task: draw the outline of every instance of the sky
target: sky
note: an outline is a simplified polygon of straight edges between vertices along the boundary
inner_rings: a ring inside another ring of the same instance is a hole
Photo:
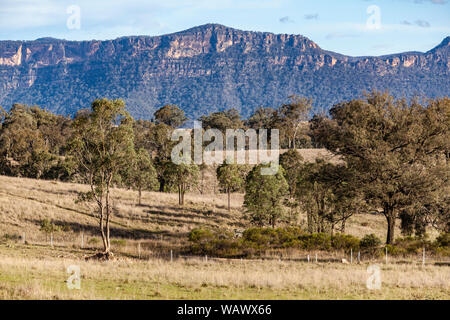
[[[72,40],[112,39],[123,36],[138,35],[155,36],[179,31],[207,23],[217,23],[242,30],[292,34],[300,34],[311,39],[324,49],[352,56],[379,55],[411,51],[426,52],[440,43],[445,37],[450,35],[450,0],[335,0],[331,1],[317,0],[164,0],[0,0],[0,40],[32,40],[44,37],[51,37]]]

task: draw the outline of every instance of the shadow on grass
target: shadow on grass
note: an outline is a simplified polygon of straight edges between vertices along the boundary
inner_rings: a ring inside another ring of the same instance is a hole
[[[166,236],[173,236],[171,233],[163,231],[153,231],[141,229],[131,228],[124,229],[111,226],[110,229],[111,235],[115,237],[130,239],[158,239],[161,235]],[[86,224],[75,222],[70,222],[59,220],[52,220],[52,223],[56,225],[68,228],[74,232],[83,232],[87,235],[92,236],[100,236],[99,226]],[[39,226],[42,222],[40,220],[28,219],[27,220]]]

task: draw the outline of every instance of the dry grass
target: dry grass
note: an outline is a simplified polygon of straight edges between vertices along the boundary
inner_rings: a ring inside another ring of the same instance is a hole
[[[170,261],[158,259],[151,259],[146,261],[122,258],[111,262],[86,262],[78,258],[56,257],[39,257],[43,248],[38,249],[27,246],[20,246],[13,248],[0,248],[0,298],[42,299],[280,299],[450,299],[450,267],[445,267],[410,265],[381,265],[382,286],[380,290],[370,290],[366,289],[367,273],[367,264],[351,265],[320,263],[305,263],[269,261],[226,261],[178,260]],[[69,290],[65,282],[69,276],[66,270],[69,265],[79,265],[81,272],[81,290]],[[76,256],[78,252],[71,252]]]
[[[146,240],[161,240],[161,236],[167,240],[184,242],[188,232],[197,227],[225,228],[231,231],[248,227],[247,222],[243,218],[243,194],[232,194],[231,213],[226,210],[227,200],[226,195],[210,193],[206,194],[192,193],[186,195],[186,204],[183,208],[178,205],[177,195],[173,194],[150,192],[143,192],[143,206],[137,206],[137,193],[131,190],[115,189],[113,193],[115,212],[112,225],[114,237]],[[45,238],[44,234],[39,231],[41,220],[50,218],[54,223],[68,226],[73,231],[64,233],[65,238],[77,238],[82,230],[87,238],[97,236],[97,221],[94,215],[94,207],[84,203],[75,203],[78,191],[87,191],[87,186],[76,184],[0,176],[0,234],[15,234],[21,236],[25,231],[26,237],[29,241]],[[354,216],[347,224],[347,232],[360,237],[369,233],[376,233],[380,238],[384,238],[386,223],[384,217],[380,215],[363,214]],[[62,238],[61,233],[54,236]]]
[[[367,265],[345,265],[334,263],[311,264],[291,261],[256,261],[188,260],[178,259],[180,249],[186,244],[187,233],[195,227],[227,228],[231,230],[247,228],[242,209],[243,195],[234,193],[231,212],[226,211],[226,194],[187,194],[185,207],[178,207],[176,195],[147,192],[143,194],[143,206],[137,206],[137,192],[118,189],[114,191],[115,214],[112,226],[112,237],[125,239],[113,245],[119,259],[110,263],[85,262],[83,256],[92,254],[101,244],[92,243],[92,239],[99,239],[93,208],[86,204],[76,204],[74,200],[78,191],[86,190],[86,186],[75,184],[0,176],[0,236],[7,234],[21,236],[25,231],[27,244],[22,244],[20,240],[0,243],[0,298],[29,299],[250,299],[382,299],[449,299],[450,268],[429,265],[423,268],[413,258],[407,266],[403,264],[382,266],[383,288],[378,291],[369,291],[365,286]],[[353,217],[347,225],[347,231],[359,237],[372,232],[384,238],[385,223],[384,217],[377,215],[361,215]],[[67,265],[80,265],[82,272],[82,290],[68,290],[65,283]],[[68,226],[71,230],[54,234],[54,247],[49,247],[49,240],[40,229],[40,222],[47,218],[58,224]],[[304,253],[293,251],[283,253],[292,258],[304,257]],[[85,249],[80,248],[80,231],[84,234]],[[174,249],[175,261],[171,263],[167,256]],[[141,244],[139,253],[137,243]]]
[[[195,227],[226,227],[231,229],[244,227],[241,211],[242,195],[233,195],[233,209],[230,213],[226,209],[226,195],[221,196],[190,194],[186,196],[186,207],[178,207],[176,195],[163,193],[143,192],[143,206],[137,206],[137,193],[129,190],[115,189],[113,199],[115,210],[114,220],[112,226],[114,236],[135,239],[160,239],[161,234],[164,238],[177,239],[184,239],[187,233]],[[97,221],[93,213],[95,209],[88,204],[76,204],[74,200],[78,191],[86,190],[86,186],[76,184],[8,177],[0,176],[0,234],[14,234],[21,235],[25,231],[27,239],[31,241],[35,236],[42,238],[43,233],[39,231],[40,223],[43,219],[51,219],[54,223],[69,226],[77,238],[82,229],[87,236],[97,236]]]

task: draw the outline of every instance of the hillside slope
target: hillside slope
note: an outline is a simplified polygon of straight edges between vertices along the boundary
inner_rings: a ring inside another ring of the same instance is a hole
[[[142,241],[149,247],[154,247],[155,251],[167,253],[170,248],[179,249],[187,243],[187,235],[194,228],[224,229],[233,232],[250,227],[244,218],[243,194],[232,194],[231,213],[226,210],[227,199],[225,194],[207,194],[191,193],[186,195],[186,206],[179,207],[176,194],[143,192],[143,205],[137,206],[137,192],[117,188],[113,193],[114,214],[111,232],[113,239],[124,239],[131,242]],[[84,232],[86,245],[91,238],[97,238],[96,244],[100,245],[98,228],[94,208],[87,204],[75,204],[77,192],[88,190],[86,185],[0,176],[0,236],[22,237],[24,232],[27,240],[40,243],[50,241],[40,227],[45,218],[62,227],[64,231],[54,234],[54,242],[80,245],[80,233]],[[360,237],[373,232],[384,239],[386,225],[384,216],[365,214],[356,216],[347,223],[347,232]],[[301,216],[299,221],[304,221],[305,216]]]

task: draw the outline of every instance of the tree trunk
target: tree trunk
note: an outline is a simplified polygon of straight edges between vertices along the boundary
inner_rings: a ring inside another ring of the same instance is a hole
[[[106,258],[109,259],[111,249],[110,236],[110,221],[112,212],[111,203],[110,205],[111,200],[110,191],[110,187],[112,183],[113,176],[111,175],[107,177],[106,188],[106,197],[105,201],[106,211],[106,222],[105,226],[106,232],[106,246],[105,251],[104,253]]]
[[[110,220],[111,210],[110,203],[110,199],[109,186],[108,189],[106,197],[106,226],[105,224],[106,230],[106,239],[107,247],[105,251],[106,254],[109,254],[110,250]]]
[[[230,201],[231,195],[230,189],[229,188],[227,194],[228,192],[228,211],[231,211],[231,205]]]
[[[106,220],[106,237],[107,247],[105,253],[109,253],[110,251],[111,246],[110,241],[110,213],[107,213]]]
[[[101,235],[104,247],[104,251],[106,252],[108,247],[107,244],[106,236],[105,232],[104,221],[104,208],[103,203],[102,203],[99,209],[100,213],[99,212],[100,218],[100,227]]]
[[[384,212],[385,216],[387,220],[387,231],[386,244],[393,244],[394,242],[395,222],[396,219],[394,209],[391,207],[385,207]]]
[[[345,218],[342,222],[341,227],[341,233],[345,233],[346,225],[346,221]]]

